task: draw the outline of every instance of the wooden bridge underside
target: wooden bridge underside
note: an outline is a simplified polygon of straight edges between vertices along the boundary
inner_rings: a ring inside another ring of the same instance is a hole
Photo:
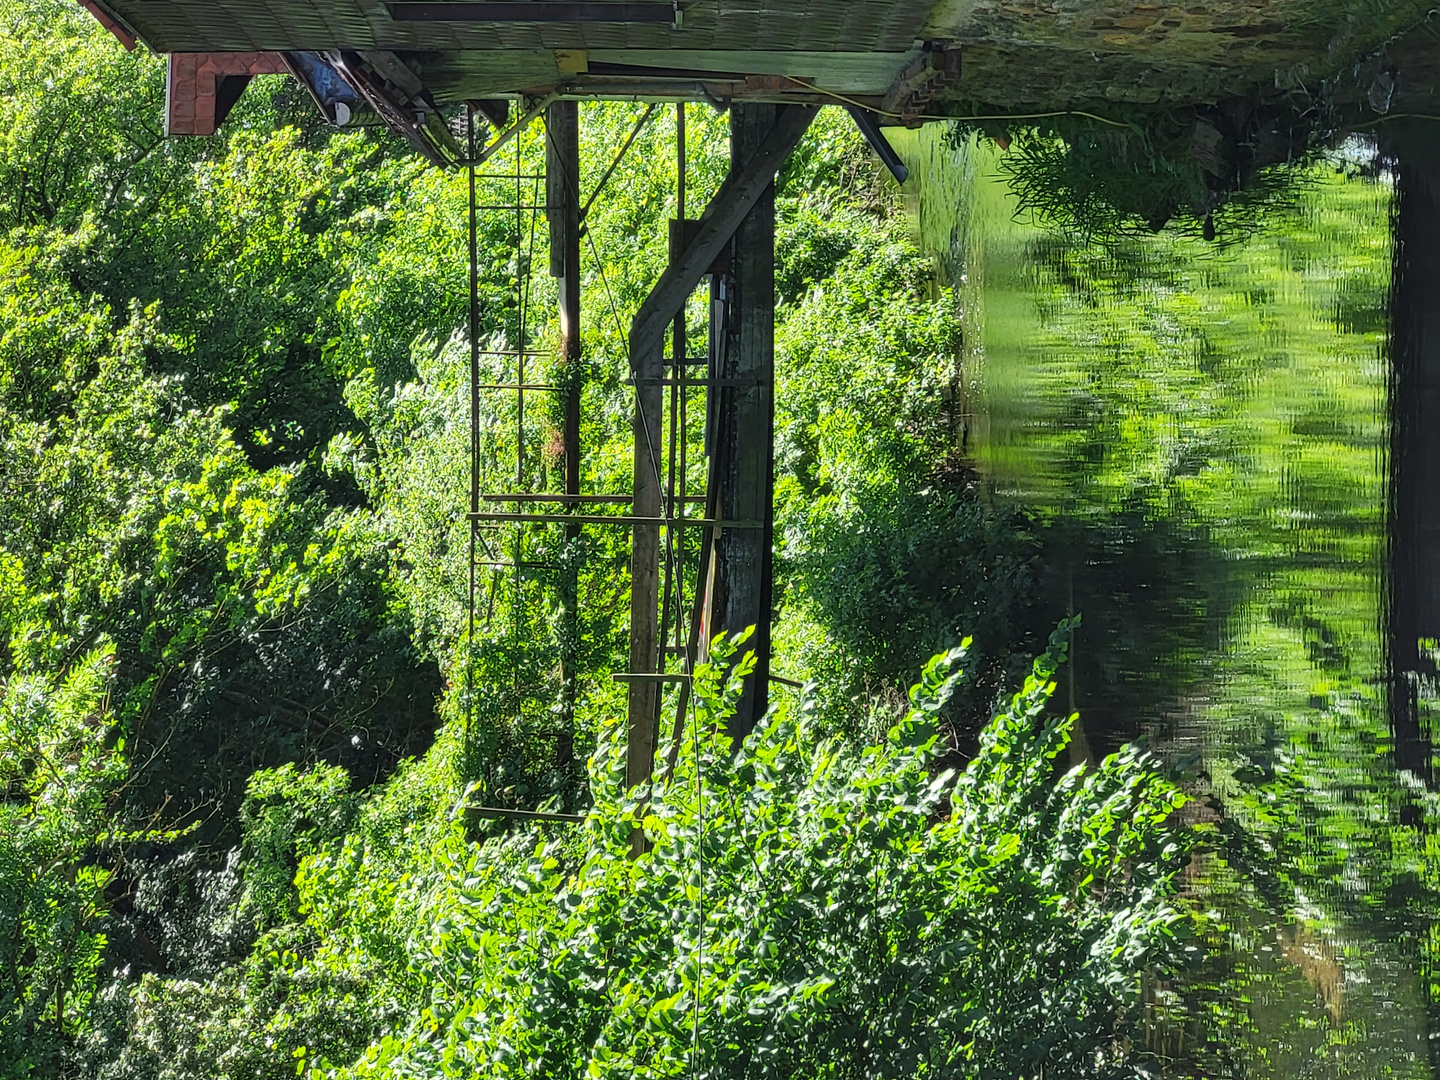
[[[973,102],[1043,109],[1080,109],[1093,103],[1192,104],[1241,95],[1296,93],[1343,69],[1363,102],[1368,86],[1397,84],[1384,59],[1386,43],[1425,14],[1412,0],[1378,0],[1358,16],[1309,0],[1113,0],[621,0],[416,3],[344,0],[79,0],[123,41],[170,54],[169,129],[173,134],[211,134],[253,75],[287,70],[305,84],[332,123],[384,122],[438,165],[475,166],[481,117],[494,131],[490,150],[543,114],[547,130],[548,214],[566,363],[579,361],[580,257],[578,98],[705,101],[731,110],[732,162],[729,177],[698,220],[673,223],[669,265],[634,318],[629,343],[636,448],[629,515],[606,520],[632,529],[631,630],[629,685],[630,782],[647,780],[659,748],[662,689],[681,683],[676,739],[684,720],[685,682],[703,650],[703,634],[755,625],[757,666],[731,728],[742,738],[764,713],[768,694],[773,482],[774,368],[773,179],[821,105],[844,103],[883,158],[887,149],[880,125],[915,124]],[[685,519],[690,493],[675,487],[673,462],[664,461],[665,432],[674,432],[676,396],[692,385],[706,387],[708,480],[704,516]],[[471,519],[566,524],[568,537],[596,522],[576,511],[601,498],[580,491],[579,396],[566,402],[564,493],[521,493],[521,499],[558,504],[562,514],[487,513],[472,480]],[[662,577],[663,547],[687,529],[704,531],[688,635]],[[683,322],[687,298],[708,281],[711,334],[704,376],[693,377]],[[1428,99],[1440,79],[1421,74],[1398,90]]]

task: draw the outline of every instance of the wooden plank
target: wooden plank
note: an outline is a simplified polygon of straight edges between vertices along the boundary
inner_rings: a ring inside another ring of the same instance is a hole
[[[715,49],[630,49],[591,49],[586,56],[591,64],[621,64],[636,68],[669,69],[688,72],[692,77],[705,78],[708,73],[728,74],[738,72],[762,75],[783,75],[813,79],[818,86],[841,93],[878,95],[891,85],[899,71],[919,54],[919,50],[867,53],[853,52],[783,51]]]
[[[773,127],[744,166],[732,172],[703,214],[701,231],[684,255],[666,270],[635,316],[630,335],[632,374],[637,378],[659,378],[663,374],[659,363],[664,337],[671,321],[753,207],[773,182],[774,176],[788,158],[818,112],[818,106],[786,106]],[[654,370],[640,371],[640,357]],[[659,387],[653,388],[658,400]]]
[[[393,52],[388,50],[372,50],[359,53],[372,68],[397,87],[413,101],[421,99],[425,92],[421,79]]]
[[[402,2],[388,4],[391,16],[396,22],[457,22],[539,24],[624,23],[675,24],[679,18],[677,6],[669,2],[627,3],[610,0],[603,2],[544,2],[537,0],[522,2],[457,2],[450,0],[442,3]]]

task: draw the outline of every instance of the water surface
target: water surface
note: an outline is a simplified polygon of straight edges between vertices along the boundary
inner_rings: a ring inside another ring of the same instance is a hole
[[[1043,527],[1045,586],[1053,606],[1083,614],[1067,694],[1084,719],[1077,755],[1096,755],[1143,734],[1191,777],[1192,815],[1206,842],[1187,885],[1204,921],[1209,960],[1180,984],[1145,986],[1153,1006],[1149,1040],[1167,1075],[1258,1077],[1427,1077],[1440,1026],[1434,797],[1416,771],[1396,767],[1387,670],[1391,380],[1387,342],[1392,184],[1354,169],[1317,168],[1293,213],[1276,213],[1255,236],[1228,246],[1161,236],[1109,248],[1066,239],[1016,217],[990,146],[951,149],[935,125],[897,139],[915,174],[910,195],[916,228],[954,286],[964,331],[967,443],[994,501],[1024,507]],[[1425,714],[1434,688],[1411,678]]]

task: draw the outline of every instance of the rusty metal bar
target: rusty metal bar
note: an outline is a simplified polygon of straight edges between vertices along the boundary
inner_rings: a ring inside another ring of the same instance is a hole
[[[493,502],[552,502],[566,504],[596,503],[611,504],[628,504],[633,501],[630,495],[538,493],[487,493],[481,495],[482,501]],[[705,503],[704,496],[687,496],[684,501],[692,503]]]
[[[606,524],[626,526],[683,528],[689,526],[722,529],[762,529],[766,523],[756,520],[724,520],[712,518],[674,518],[626,515],[590,515],[522,513],[481,512],[470,516],[473,520],[484,521],[521,523],[560,523],[577,522],[583,524]]]
[[[584,222],[589,211],[609,180],[624,158],[646,123],[650,118],[657,106],[652,102],[637,122],[616,156],[602,176],[595,189],[580,210],[580,222]]]
[[[635,385],[649,385],[691,387],[735,387],[746,388],[770,385],[768,381],[753,379],[721,378],[694,378],[683,376],[677,379],[672,377],[646,378],[627,380],[627,383]]]

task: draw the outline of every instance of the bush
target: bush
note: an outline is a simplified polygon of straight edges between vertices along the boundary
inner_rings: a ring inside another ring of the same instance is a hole
[[[0,680],[0,1079],[47,1075],[61,1056],[68,1034],[87,1016],[106,939],[102,931],[103,894],[109,875],[96,858],[98,848],[114,846],[122,839],[107,828],[107,808],[123,778],[124,762],[114,738],[107,696],[112,655],[108,644],[85,655],[61,679],[17,672]]]
[[[473,846],[458,825],[440,842],[433,871],[401,885],[396,903],[410,911],[412,963],[430,990],[408,1029],[385,1037],[349,1068],[312,1061],[311,1076],[352,1077],[909,1077],[1123,1076],[1137,1069],[1125,1035],[1138,1007],[1142,972],[1174,969],[1184,954],[1173,893],[1187,847],[1171,817],[1185,799],[1134,747],[1057,780],[1055,764],[1075,719],[1046,715],[1064,650],[1065,624],[1007,709],[983,731],[979,752],[961,774],[934,774],[937,714],[960,680],[964,646],[929,661],[906,714],[882,744],[858,751],[819,736],[810,706],[781,707],[738,749],[722,732],[751,661],[745,658],[721,681],[736,644],[716,641],[715,664],[696,673],[697,717],[673,775],[626,793],[622,726],[612,725],[591,765],[595,802],[580,836],[548,841],[530,830]],[[314,911],[323,911],[329,858],[302,867]],[[631,837],[641,822],[650,850],[632,858]]]

